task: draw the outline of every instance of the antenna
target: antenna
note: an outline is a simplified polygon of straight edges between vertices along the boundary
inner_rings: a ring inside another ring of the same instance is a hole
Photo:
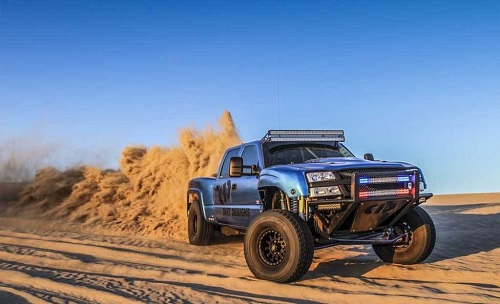
[[[280,73],[278,73],[278,101],[277,99],[278,103],[278,129],[281,129],[280,118]]]

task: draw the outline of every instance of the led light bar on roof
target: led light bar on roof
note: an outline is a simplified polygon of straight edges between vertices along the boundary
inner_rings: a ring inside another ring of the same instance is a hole
[[[341,142],[345,141],[344,132],[343,130],[271,130],[263,137],[262,141],[269,142],[291,142],[312,141],[310,142],[319,141],[328,141]]]

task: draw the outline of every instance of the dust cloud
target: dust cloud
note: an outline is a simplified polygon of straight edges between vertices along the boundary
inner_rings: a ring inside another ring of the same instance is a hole
[[[34,134],[28,134],[24,136],[12,138],[0,143],[0,182],[25,182],[31,180],[35,174],[35,172],[46,164],[46,162],[54,153],[58,148],[57,144],[42,142],[41,138]]]
[[[171,147],[154,146],[150,148],[135,146],[126,147],[122,152],[119,170],[103,170],[97,167],[87,166],[74,167],[63,171],[53,167],[46,167],[37,172],[34,181],[25,187],[19,196],[19,203],[8,211],[22,216],[71,221],[87,226],[94,226],[116,231],[141,235],[154,235],[179,240],[186,239],[186,213],[185,206],[187,181],[196,176],[208,176],[216,172],[222,155],[228,147],[238,144],[240,140],[230,113],[225,111],[219,121],[219,127],[198,131],[190,128],[182,130],[179,135],[179,144]]]

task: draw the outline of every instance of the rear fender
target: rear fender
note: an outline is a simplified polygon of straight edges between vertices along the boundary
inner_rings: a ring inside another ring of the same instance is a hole
[[[186,205],[187,215],[189,212],[190,205],[194,203],[199,204],[201,210],[204,218],[207,222],[216,224],[217,222],[216,218],[215,217],[215,209],[213,204],[209,205],[207,205],[207,201],[205,200],[202,192],[198,189],[188,189],[187,194],[187,201]]]
[[[196,178],[189,181],[188,186],[186,201],[186,212],[188,212],[190,207],[192,203],[198,203],[203,214],[204,218],[207,222],[213,223],[217,223],[215,216],[215,210],[213,200],[213,190],[215,179],[213,178]]]

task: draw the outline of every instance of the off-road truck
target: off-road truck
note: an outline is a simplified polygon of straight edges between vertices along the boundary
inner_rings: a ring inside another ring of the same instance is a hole
[[[271,130],[259,141],[254,141],[230,148],[226,151],[215,177],[195,178],[189,181],[187,195],[188,234],[190,243],[194,245],[209,245],[215,229],[226,235],[244,234],[244,253],[248,267],[257,278],[279,282],[290,282],[301,278],[309,269],[315,250],[342,244],[371,244],[377,256],[384,262],[400,264],[414,264],[425,260],[433,250],[436,237],[435,226],[426,211],[418,206],[433,196],[423,192],[426,185],[421,169],[407,163],[375,160],[369,152],[362,158],[357,158],[341,143],[345,141],[343,130]]]

